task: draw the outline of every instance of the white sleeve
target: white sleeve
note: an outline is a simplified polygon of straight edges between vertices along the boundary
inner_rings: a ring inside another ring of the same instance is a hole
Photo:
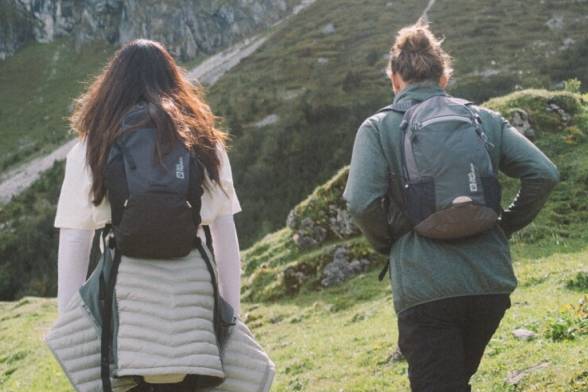
[[[232,215],[225,215],[214,220],[210,226],[218,272],[219,280],[219,288],[221,296],[232,306],[236,314],[240,314],[241,265],[237,233]]]
[[[54,225],[58,228],[63,228],[93,230],[103,227],[106,223],[110,221],[110,206],[105,198],[99,206],[95,206],[92,202],[91,192],[92,182],[92,177],[91,172],[86,162],[86,143],[80,140],[67,155],[65,174],[58,203]]]
[[[233,215],[241,211],[241,207],[234,187],[231,167],[225,147],[219,146],[217,152],[220,162],[219,173],[220,185],[210,180],[207,173],[205,176],[206,185],[202,198],[201,217],[203,225],[209,225],[218,217],[229,215]]]
[[[89,260],[94,230],[64,229],[60,229],[58,257],[58,291],[57,296],[59,313],[62,314],[65,307],[75,293],[81,286],[85,282],[89,264]]]

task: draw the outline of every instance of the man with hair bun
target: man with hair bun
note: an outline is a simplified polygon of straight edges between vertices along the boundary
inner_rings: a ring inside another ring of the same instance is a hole
[[[390,52],[388,74],[395,96],[393,103],[367,119],[359,128],[353,149],[350,172],[344,196],[354,220],[375,250],[388,256],[388,264],[398,322],[399,348],[408,361],[411,390],[417,392],[471,392],[470,378],[477,371],[485,348],[510,305],[510,295],[517,285],[511,259],[508,240],[512,234],[526,226],[536,217],[559,180],[558,169],[545,155],[498,114],[447,94],[445,89],[452,74],[451,59],[426,23],[421,21],[399,31]],[[497,180],[497,171],[521,180],[519,193],[506,210],[500,207],[500,186]]]

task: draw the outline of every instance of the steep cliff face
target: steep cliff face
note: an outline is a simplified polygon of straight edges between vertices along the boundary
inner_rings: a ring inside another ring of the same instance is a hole
[[[34,38],[34,31],[33,27],[34,23],[34,19],[21,8],[16,6],[16,2],[11,0],[0,0],[0,60],[4,60],[8,56],[12,54],[25,42]]]
[[[78,46],[93,40],[104,40],[114,44],[127,42],[135,38],[146,37],[164,42],[175,56],[183,60],[189,60],[201,54],[208,54],[228,45],[243,37],[270,26],[290,11],[289,0],[167,0],[163,1],[147,0],[0,0],[0,59],[6,58],[31,39],[41,42],[48,42],[59,36],[72,36]]]

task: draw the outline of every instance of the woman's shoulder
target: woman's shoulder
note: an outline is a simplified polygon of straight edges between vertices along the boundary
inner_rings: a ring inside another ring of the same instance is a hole
[[[85,138],[80,137],[78,136],[70,151],[68,153],[66,157],[67,161],[85,161],[86,157],[87,144]]]

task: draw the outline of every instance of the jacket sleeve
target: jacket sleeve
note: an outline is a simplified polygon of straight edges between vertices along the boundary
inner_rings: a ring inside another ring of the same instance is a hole
[[[357,133],[353,149],[349,176],[343,196],[347,203],[348,208],[356,224],[376,251],[387,255],[394,241],[389,228],[384,200],[388,187],[388,178],[389,168],[381,146],[378,131],[370,119],[362,124]]]
[[[500,163],[500,170],[508,176],[520,179],[520,190],[508,208],[502,213],[500,225],[508,236],[528,225],[538,214],[546,202],[552,190],[559,183],[559,172],[553,162],[532,143],[515,129],[506,120],[502,119],[502,137]]]
[[[210,225],[218,271],[219,286],[221,295],[232,307],[236,314],[240,313],[241,264],[238,239],[234,221],[233,215],[227,215],[216,218]]]
[[[94,230],[76,229],[69,229],[61,228],[59,236],[58,263],[58,289],[57,293],[58,309],[59,314],[63,314],[67,304],[74,295],[80,288],[85,281],[89,266],[92,241],[94,234]]]

